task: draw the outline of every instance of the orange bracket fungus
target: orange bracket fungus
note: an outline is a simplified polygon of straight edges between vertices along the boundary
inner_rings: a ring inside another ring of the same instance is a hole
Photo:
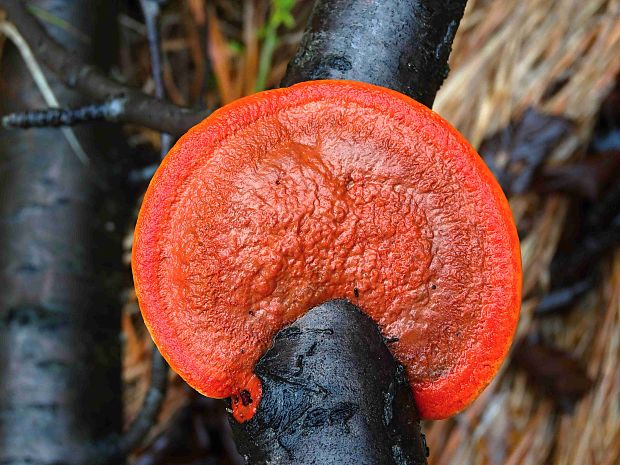
[[[169,152],[147,189],[136,227],[133,254],[133,273],[141,310],[152,337],[169,364],[192,386],[206,396],[231,399],[233,426],[240,451],[252,463],[304,464],[426,464],[425,449],[418,419],[443,419],[464,409],[491,380],[508,352],[519,315],[521,272],[518,238],[507,200],[477,153],[452,126],[428,108],[447,71],[447,56],[466,1],[410,0],[318,0],[302,43],[282,82],[289,87],[258,93],[224,106],[186,133]]]
[[[377,323],[384,337],[393,339],[390,349],[404,367],[422,418],[439,419],[455,414],[471,402],[493,377],[507,353],[517,321],[520,302],[520,256],[516,231],[505,196],[480,158],[458,132],[430,109],[395,91],[363,83],[325,80],[255,94],[223,107],[184,135],[169,153],[149,185],[137,223],[133,256],[133,269],[140,306],[152,337],[171,366],[192,386],[209,397],[247,397],[253,401],[232,404],[237,421],[249,420],[261,400],[261,383],[252,370],[277,331],[320,303],[337,298],[348,298]]]

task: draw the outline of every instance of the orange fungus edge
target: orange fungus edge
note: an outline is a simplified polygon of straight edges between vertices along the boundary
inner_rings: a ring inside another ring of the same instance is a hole
[[[415,402],[422,420],[441,420],[449,418],[459,413],[472,404],[491,383],[505,361],[513,342],[516,333],[520,315],[522,294],[522,264],[520,244],[514,218],[507,198],[492,173],[475,150],[471,147],[470,152],[476,155],[473,159],[478,166],[479,173],[483,174],[495,197],[502,209],[505,229],[510,232],[510,247],[512,251],[511,255],[513,260],[512,267],[514,273],[513,294],[509,296],[510,304],[506,307],[512,309],[510,324],[505,324],[501,326],[493,325],[495,318],[487,322],[487,329],[489,333],[494,335],[494,346],[485,345],[481,346],[481,350],[492,354],[493,362],[482,365],[476,364],[474,360],[467,360],[467,367],[459,373],[448,377],[444,377],[432,382],[428,381],[417,385],[413,390]],[[468,142],[460,132],[454,130],[456,135],[463,142],[469,146]],[[471,381],[478,379],[478,383]],[[480,356],[480,352],[474,355]]]

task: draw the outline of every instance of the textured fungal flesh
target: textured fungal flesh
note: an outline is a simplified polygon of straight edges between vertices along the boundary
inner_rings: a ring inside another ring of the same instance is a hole
[[[412,99],[385,88],[349,81],[315,81],[253,95],[223,107],[184,135],[166,157],[147,190],[136,227],[133,254],[133,272],[140,306],[151,335],[168,362],[189,384],[207,396],[233,399],[233,413],[240,422],[251,418],[260,400],[261,382],[253,373],[254,365],[269,346],[276,332],[311,308],[333,298],[347,298],[376,321],[396,359],[404,365],[422,418],[446,418],[467,406],[491,380],[508,351],[519,316],[521,276],[519,245],[509,206],[499,186],[471,146],[445,120]]]

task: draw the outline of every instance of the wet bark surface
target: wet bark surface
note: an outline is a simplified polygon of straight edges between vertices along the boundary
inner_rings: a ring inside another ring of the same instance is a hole
[[[398,465],[426,463],[426,446],[421,432],[416,407],[402,367],[393,358],[374,322],[346,300],[334,300],[316,307],[277,334],[274,343],[257,364],[255,372],[262,382],[263,396],[257,412],[251,420],[242,424],[231,421],[239,450],[251,465],[265,464]]]
[[[22,464],[71,464],[92,463],[92,444],[98,439],[120,431],[120,360],[118,282],[120,258],[120,234],[118,207],[118,169],[114,167],[115,156],[108,146],[113,138],[108,126],[76,128],[76,135],[91,161],[83,163],[58,129],[39,129],[31,131],[0,130],[0,280],[2,287],[0,294],[0,461],[3,465]],[[76,30],[43,24],[53,36],[80,56],[107,66],[114,57],[115,48],[109,39],[109,29],[116,24],[116,2],[107,0],[41,0],[29,3],[35,8],[68,23]],[[4,52],[0,85],[0,114],[46,106],[17,50],[7,44]],[[78,105],[86,102],[48,74],[52,89],[62,105]],[[107,28],[107,33],[99,34],[100,28]]]
[[[449,71],[447,63],[453,39],[464,11],[466,0],[317,0],[303,39],[297,53],[290,63],[282,85],[286,86],[303,81],[321,79],[345,79],[361,81],[386,87],[403,93],[430,107],[438,90]]]

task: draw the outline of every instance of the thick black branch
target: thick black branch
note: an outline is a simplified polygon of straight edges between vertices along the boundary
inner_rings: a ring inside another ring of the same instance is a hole
[[[92,66],[85,63],[76,55],[69,52],[51,37],[46,32],[34,17],[27,11],[26,3],[18,0],[0,0],[0,7],[6,11],[10,20],[14,23],[30,45],[36,58],[59,78],[66,86],[79,90],[94,100],[106,100],[112,98],[122,98],[124,106],[112,121],[141,125],[177,136],[181,135],[198,122],[208,115],[209,111],[196,111],[183,108],[147,95],[137,90],[114,81]]]
[[[346,300],[334,300],[316,307],[277,334],[273,345],[256,365],[255,372],[262,381],[263,395],[258,411],[250,421],[242,424],[232,422],[239,450],[250,464],[308,465],[313,464],[348,465],[421,465],[426,463],[427,452],[412,394],[401,366],[395,362],[374,322]]]
[[[466,0],[385,0],[379,1],[357,0],[317,0],[298,52],[290,63],[282,85],[286,86],[299,82],[317,79],[350,79],[384,86],[408,95],[426,105],[431,107],[437,92],[448,73],[448,59],[455,34],[464,11]]]

